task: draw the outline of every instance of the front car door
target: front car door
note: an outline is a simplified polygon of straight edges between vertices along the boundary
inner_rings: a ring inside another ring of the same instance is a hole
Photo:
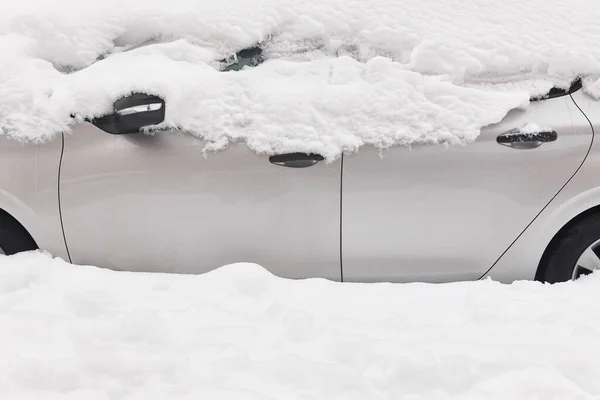
[[[341,171],[339,162],[328,164],[320,162],[305,168],[288,168],[271,163],[268,156],[258,156],[243,144],[231,145],[225,152],[202,154],[203,141],[183,132],[158,132],[151,135],[140,133],[115,135],[104,132],[90,123],[75,126],[73,134],[66,135],[60,182],[60,196],[65,235],[72,262],[79,264],[93,264],[119,270],[200,273],[234,262],[254,262],[260,264],[276,275],[293,278],[318,277],[340,280],[340,189]]]
[[[343,274],[346,281],[441,281],[479,279],[486,272],[579,168],[587,154],[593,135],[585,117],[568,95],[532,103],[527,111],[512,111],[501,123],[485,128],[475,143],[460,147],[428,146],[396,147],[382,153],[375,148],[363,148],[356,154],[345,155],[343,171],[343,243]],[[506,140],[502,135],[527,124],[536,124],[556,132],[556,140],[545,143],[497,143]]]

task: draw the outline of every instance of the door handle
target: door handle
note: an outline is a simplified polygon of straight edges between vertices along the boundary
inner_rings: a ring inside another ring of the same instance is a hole
[[[324,161],[324,157],[318,154],[310,153],[309,154],[303,153],[287,153],[289,154],[274,155],[269,157],[269,161],[273,164],[286,167],[295,168],[304,168],[312,166],[316,164],[320,161]]]
[[[536,148],[545,143],[556,141],[558,137],[557,131],[543,131],[532,133],[525,133],[517,131],[511,131],[502,134],[497,137],[497,143],[516,149],[531,149]]]

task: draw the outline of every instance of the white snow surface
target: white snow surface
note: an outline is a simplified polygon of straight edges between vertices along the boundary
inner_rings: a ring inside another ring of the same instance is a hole
[[[199,276],[115,272],[87,266],[73,266],[46,254],[33,252],[0,257],[0,398],[4,400],[67,400],[294,399],[462,399],[593,399],[600,397],[600,304],[598,298],[600,275],[594,274],[574,282],[552,285],[521,281],[507,286],[490,280],[448,284],[342,284],[319,279],[298,281],[277,278],[256,264],[233,264]]]
[[[551,127],[541,126],[534,124],[528,123],[524,125],[520,127],[519,127],[516,133],[524,134],[528,134],[530,135],[542,132],[545,132],[552,131]]]
[[[22,140],[44,140],[61,131],[68,132],[74,121],[107,113],[115,99],[137,90],[164,96],[167,102],[167,118],[160,128],[181,128],[205,140],[209,149],[222,149],[232,140],[242,140],[260,154],[287,151],[318,151],[330,159],[367,143],[384,148],[396,144],[431,143],[468,143],[474,140],[482,127],[499,121],[510,109],[526,107],[529,96],[541,94],[554,85],[565,86],[576,76],[585,76],[585,90],[599,97],[600,55],[600,5],[594,0],[370,0],[171,0],[107,0],[100,2],[72,0],[2,0],[0,12],[0,133]],[[268,62],[250,70],[220,73],[221,60],[260,42]],[[150,40],[157,43],[126,51]]]

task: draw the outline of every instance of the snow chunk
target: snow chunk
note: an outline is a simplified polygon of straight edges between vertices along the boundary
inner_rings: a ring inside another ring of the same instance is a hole
[[[537,133],[544,132],[552,131],[552,129],[548,127],[538,126],[540,125],[528,123],[524,125],[518,128],[518,129],[515,133],[525,134],[529,135],[533,135]]]
[[[355,0],[269,0],[175,1],[109,0],[96,4],[70,0],[26,0],[3,2],[0,11],[0,132],[22,140],[44,140],[74,123],[71,114],[89,118],[108,112],[116,98],[138,90],[166,97],[167,120],[160,128],[182,128],[207,141],[208,149],[222,149],[232,140],[244,140],[256,152],[315,151],[332,160],[343,151],[354,151],[363,144],[386,147],[397,144],[428,143],[470,143],[484,126],[499,121],[510,109],[526,106],[528,96],[541,94],[554,85],[563,85],[577,76],[600,74],[600,47],[596,32],[598,8],[592,0],[537,0],[531,1],[449,0],[435,6],[424,0],[374,0],[370,2]],[[268,62],[253,69],[232,73],[219,73],[219,62],[239,50],[260,43]],[[584,86],[594,93],[595,82]]]
[[[356,151],[360,145],[369,144],[384,148],[397,144],[426,143],[464,143],[474,140],[482,126],[500,121],[509,109],[526,105],[529,97],[524,93],[488,93],[463,87],[405,70],[389,59],[378,57],[363,63],[347,57],[331,58],[299,63],[275,59],[256,68],[233,73],[222,73],[206,65],[186,63],[175,67],[165,55],[137,53],[116,55],[64,78],[64,84],[56,87],[43,112],[51,119],[54,115],[66,115],[75,112],[85,115],[101,115],[109,110],[113,99],[122,96],[124,86],[156,93],[166,98],[166,119],[160,128],[179,128],[203,138],[211,149],[223,149],[231,140],[244,140],[254,150],[260,153],[303,151],[320,153],[329,160],[338,157],[341,151]],[[165,73],[171,70],[175,79],[165,80]],[[62,119],[66,131],[68,119]]]
[[[255,264],[234,264],[200,276],[117,272],[86,266],[73,266],[46,254],[31,252],[0,259],[0,398],[8,400],[47,399],[189,399],[202,397],[222,399],[296,399],[459,398],[463,399],[588,398],[600,392],[597,336],[600,330],[597,296],[600,280],[597,273],[574,282],[550,285],[527,281],[505,286],[490,280],[449,284],[341,284],[318,279],[294,281],[275,277]]]

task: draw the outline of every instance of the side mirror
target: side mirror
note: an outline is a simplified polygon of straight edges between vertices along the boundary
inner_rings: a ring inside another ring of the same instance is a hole
[[[126,134],[139,132],[141,128],[148,126],[159,124],[164,121],[165,115],[165,101],[161,98],[157,96],[140,93],[133,93],[114,102],[114,112],[108,115],[97,118],[91,121],[92,124],[108,133],[115,134]]]

